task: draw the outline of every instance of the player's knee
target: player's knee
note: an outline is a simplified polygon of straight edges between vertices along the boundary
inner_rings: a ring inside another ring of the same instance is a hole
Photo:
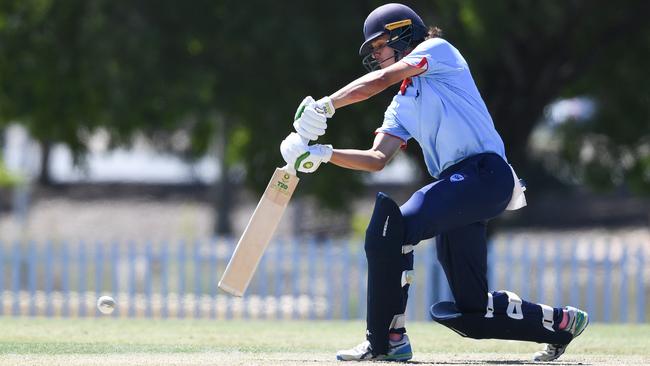
[[[404,239],[404,244],[415,245],[421,241],[424,236],[425,228],[431,226],[431,220],[423,216],[423,212],[422,208],[424,193],[419,191],[414,193],[412,198],[399,208],[403,218],[405,230]]]
[[[377,194],[375,206],[370,222],[366,231],[365,249],[367,257],[388,258],[392,258],[402,254],[402,246],[404,238],[404,221],[400,210],[397,204],[388,196],[381,192]]]
[[[484,338],[483,326],[481,321],[480,321],[483,314],[471,313],[464,313],[459,310],[454,302],[446,301],[435,303],[430,309],[430,314],[433,320],[449,328],[462,336],[476,339],[480,339]]]
[[[420,215],[414,214],[416,215],[403,216],[404,222],[404,243],[410,245],[417,245],[421,241],[424,236],[424,230],[425,226],[422,219]]]

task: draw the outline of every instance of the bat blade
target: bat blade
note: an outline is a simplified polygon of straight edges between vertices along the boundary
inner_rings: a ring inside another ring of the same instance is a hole
[[[291,172],[284,168],[277,168],[265,190],[241,237],[218,285],[221,289],[235,296],[243,296],[253,276],[261,258],[280,221],[299,180],[295,173]]]

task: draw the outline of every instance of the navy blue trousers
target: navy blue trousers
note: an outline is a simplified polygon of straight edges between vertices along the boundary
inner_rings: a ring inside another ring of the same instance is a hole
[[[484,223],[504,211],[511,197],[514,182],[510,168],[506,162],[497,154],[489,153],[483,153],[468,158],[444,170],[438,180],[415,192],[408,201],[401,206],[401,210],[406,222],[406,244],[414,245],[422,240],[427,239],[470,225],[478,223]],[[477,232],[477,239],[482,238],[485,242],[485,236]]]
[[[437,247],[438,259],[443,268],[455,300],[454,311],[461,316],[446,325],[463,335],[474,338],[493,338],[523,340],[556,344],[567,344],[572,336],[567,332],[558,332],[557,327],[562,317],[562,309],[529,302],[519,298],[516,294],[502,291],[492,292],[491,316],[487,316],[489,302],[487,275],[487,222],[504,211],[511,198],[514,182],[510,167],[501,157],[493,153],[483,153],[468,158],[446,169],[437,181],[426,186],[414,193],[410,199],[400,207],[394,206],[402,215],[400,224],[390,220],[390,205],[386,206],[380,194],[366,237],[366,251],[369,263],[367,337],[371,344],[374,352],[383,353],[388,349],[388,332],[404,333],[406,329],[394,317],[405,313],[409,286],[399,282],[400,271],[413,269],[413,251],[405,253],[392,247],[396,244],[415,245],[423,240],[437,236]],[[402,227],[402,231],[394,231],[395,225]],[[391,322],[390,329],[385,326]]]
[[[492,153],[483,153],[468,158],[446,169],[436,182],[430,184],[415,192],[409,200],[400,207],[405,223],[405,244],[415,245],[421,241],[438,235],[437,246],[438,258],[445,272],[457,306],[462,311],[485,311],[488,290],[487,277],[487,240],[486,229],[487,221],[503,212],[511,197],[514,182],[509,165],[499,155]]]

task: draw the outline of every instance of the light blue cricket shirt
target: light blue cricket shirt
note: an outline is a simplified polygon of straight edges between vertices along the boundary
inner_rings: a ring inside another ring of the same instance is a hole
[[[458,50],[445,40],[440,38],[433,38],[423,42],[401,60],[413,66],[426,68],[425,72],[411,79],[413,84],[404,89],[404,84],[385,112],[383,125],[375,131],[395,136],[407,142],[412,137],[420,144],[429,173],[436,178],[448,167],[470,156],[480,153],[493,152],[506,159],[503,142],[497,131],[471,75],[468,65]]]

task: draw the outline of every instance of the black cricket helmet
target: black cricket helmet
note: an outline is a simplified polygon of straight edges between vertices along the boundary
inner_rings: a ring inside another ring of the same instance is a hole
[[[424,40],[427,34],[427,27],[419,16],[412,9],[405,5],[396,3],[390,3],[379,7],[372,11],[365,20],[363,29],[365,41],[360,48],[359,53],[363,58],[364,67],[370,71],[378,69],[382,60],[376,60],[372,54],[372,42],[386,33],[389,37],[386,45],[395,51],[394,57],[397,62],[400,59],[408,48],[415,45]]]

